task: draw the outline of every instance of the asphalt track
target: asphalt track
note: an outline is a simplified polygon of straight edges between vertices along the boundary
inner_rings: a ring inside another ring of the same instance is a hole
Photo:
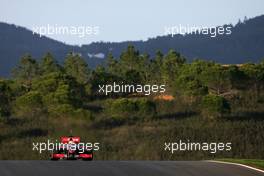
[[[240,166],[218,163],[209,162],[203,161],[91,161],[24,161],[0,161],[0,176],[69,176],[136,176],[264,176],[264,173],[253,170]]]

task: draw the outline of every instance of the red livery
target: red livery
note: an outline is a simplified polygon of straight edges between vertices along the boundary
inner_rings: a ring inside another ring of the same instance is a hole
[[[65,137],[61,137],[61,142],[57,149],[52,152],[51,157],[52,160],[67,159],[72,159],[72,160],[76,159],[91,160],[89,161],[93,160],[93,151],[91,150],[87,150],[84,145],[80,145],[80,137],[75,137],[71,136],[67,137],[63,136]]]

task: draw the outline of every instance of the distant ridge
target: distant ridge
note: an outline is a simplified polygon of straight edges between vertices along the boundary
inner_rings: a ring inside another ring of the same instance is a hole
[[[246,62],[257,62],[264,58],[264,15],[263,15],[241,22],[232,27],[232,35],[219,35],[214,38],[204,35],[195,35],[193,34],[169,36],[160,36],[143,41],[109,42],[97,42],[81,46],[82,47],[69,45],[46,37],[39,37],[39,35],[33,35],[32,31],[25,28],[5,23],[0,23],[0,77],[9,76],[12,68],[16,65],[23,54],[30,53],[35,58],[40,58],[47,52],[51,52],[61,64],[62,63],[67,53],[73,51],[81,54],[85,58],[89,65],[93,67],[104,61],[106,55],[111,51],[114,56],[118,57],[123,50],[130,44],[134,45],[141,53],[148,53],[153,57],[157,50],[159,50],[165,54],[171,49],[178,51],[190,60],[197,58],[201,58],[211,60],[225,64],[238,64]]]

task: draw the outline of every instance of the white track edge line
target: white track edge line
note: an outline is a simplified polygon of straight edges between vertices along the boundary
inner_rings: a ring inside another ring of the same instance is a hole
[[[224,164],[235,165],[247,168],[253,170],[264,173],[264,170],[259,169],[257,168],[242,164],[236,163],[227,162],[221,161],[207,160],[204,161],[207,162],[211,162]]]

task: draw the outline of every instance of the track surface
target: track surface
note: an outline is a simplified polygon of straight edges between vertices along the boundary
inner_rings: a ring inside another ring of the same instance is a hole
[[[239,166],[217,163],[208,162],[204,161],[91,161],[93,162],[85,161],[0,161],[0,176],[70,176],[84,176],[88,175],[101,176],[264,176],[264,173],[252,170]]]

